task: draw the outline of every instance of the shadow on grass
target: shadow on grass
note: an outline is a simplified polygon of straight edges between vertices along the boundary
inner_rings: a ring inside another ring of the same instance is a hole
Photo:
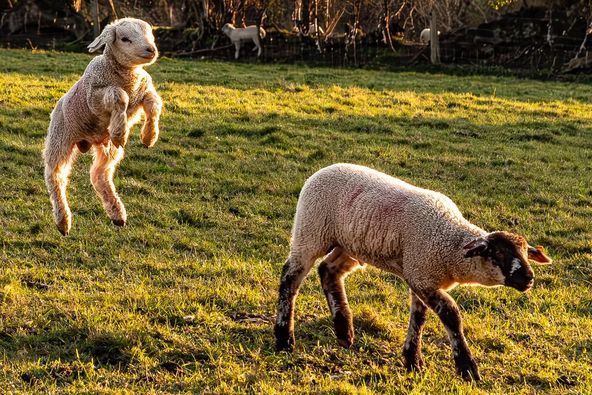
[[[6,354],[10,357],[16,356],[19,351],[25,349],[30,351],[29,356],[31,360],[54,358],[66,360],[74,360],[79,357],[88,361],[92,361],[99,366],[126,367],[130,361],[130,349],[132,345],[130,338],[124,334],[116,333],[97,333],[75,326],[65,326],[58,326],[39,329],[29,328],[29,334],[11,333],[5,331],[0,334],[0,343]]]

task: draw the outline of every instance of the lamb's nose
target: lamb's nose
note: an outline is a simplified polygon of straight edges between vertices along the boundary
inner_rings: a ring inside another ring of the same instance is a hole
[[[155,50],[155,48],[151,46],[149,47],[147,47],[146,50],[148,52],[154,54]]]

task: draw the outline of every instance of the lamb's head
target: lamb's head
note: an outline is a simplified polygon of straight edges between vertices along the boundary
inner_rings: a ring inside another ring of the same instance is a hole
[[[105,45],[105,54],[109,56],[113,56],[117,62],[124,66],[129,67],[151,64],[155,62],[158,55],[157,48],[155,44],[151,25],[144,21],[132,18],[124,18],[113,22],[106,26],[100,35],[88,46],[89,52],[95,52]]]
[[[482,283],[487,286],[504,285],[509,286],[521,291],[528,291],[534,284],[534,273],[528,261],[529,259],[540,264],[549,264],[553,261],[545,254],[542,246],[533,247],[529,245],[524,237],[508,232],[499,231],[490,233],[483,237],[476,238],[465,246],[465,257],[481,257],[481,270],[486,271],[485,279],[487,283]]]
[[[222,32],[228,36],[229,36],[231,31],[236,28],[231,24],[229,23],[226,23],[221,29]]]

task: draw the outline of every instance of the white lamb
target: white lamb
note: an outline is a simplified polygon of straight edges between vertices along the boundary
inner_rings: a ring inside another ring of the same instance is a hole
[[[426,44],[427,44],[430,42],[431,38],[431,32],[429,28],[426,28],[422,30],[420,34],[420,42]],[[440,31],[437,32],[438,36],[440,35]]]
[[[506,285],[524,292],[532,287],[534,277],[528,258],[540,263],[551,263],[540,247],[530,247],[523,237],[507,232],[487,232],[466,220],[452,201],[441,193],[419,188],[366,167],[348,164],[336,164],[320,170],[307,180],[300,194],[293,227],[291,250],[282,272],[275,332],[277,349],[290,351],[294,349],[294,306],[298,289],[318,258],[328,254],[318,268],[322,286],[333,318],[336,335],[341,346],[349,347],[353,344],[354,334],[351,311],[348,304],[343,282],[347,274],[364,262],[400,276],[409,284],[412,298],[408,333],[403,353],[407,370],[420,369],[423,364],[421,352],[421,333],[426,317],[426,308],[431,308],[439,317],[446,329],[452,346],[457,370],[465,379],[480,379],[478,369],[464,337],[460,313],[456,304],[446,291],[459,284],[470,284],[488,286]]]
[[[145,121],[141,134],[141,140],[146,147],[154,146],[159,134],[158,124],[162,106],[162,102],[154,87],[150,76],[142,67],[155,62],[158,54],[151,27],[148,23],[138,19],[124,18],[109,24],[103,31],[87,48],[93,52],[105,47],[103,54],[92,60],[79,80],[58,102],[52,113],[44,150],[45,178],[53,208],[54,219],[60,232],[67,236],[71,227],[71,212],[67,201],[66,190],[71,167],[78,152],[84,152],[93,149],[94,161],[90,171],[91,181],[114,225],[123,226],[127,218],[124,206],[117,194],[113,182],[114,171],[123,156],[130,129],[145,114]]]
[[[239,53],[243,42],[252,41],[255,45],[253,51],[258,50],[257,56],[260,57],[262,50],[260,39],[265,38],[266,33],[264,29],[260,27],[258,32],[256,24],[242,28],[235,28],[231,23],[227,23],[222,27],[221,31],[228,36],[235,47],[235,59],[239,59]]]

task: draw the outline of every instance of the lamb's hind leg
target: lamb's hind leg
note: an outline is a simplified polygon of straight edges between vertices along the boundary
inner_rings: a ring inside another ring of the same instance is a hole
[[[257,57],[261,57],[260,56],[262,52],[262,47],[260,41],[259,36],[257,36],[253,38],[253,42],[255,46],[252,51],[257,51]]]
[[[421,370],[423,367],[423,360],[421,350],[421,340],[422,332],[426,319],[427,306],[418,298],[416,294],[411,291],[411,302],[408,332],[403,351],[405,366],[408,371],[417,370]]]
[[[68,235],[71,227],[72,215],[68,203],[66,192],[72,165],[75,159],[77,151],[73,142],[67,141],[67,133],[61,129],[65,126],[58,121],[53,120],[45,144],[44,157],[45,167],[44,174],[45,180],[50,197],[54,219],[58,229],[63,236]]]
[[[292,251],[283,268],[281,278],[278,301],[276,323],[274,329],[276,340],[276,349],[279,351],[293,351],[295,347],[294,326],[294,315],[295,301],[300,285],[311,269],[315,261],[322,253],[317,254],[303,253],[296,253]]]
[[[117,148],[108,143],[107,145],[94,145],[94,162],[90,171],[90,179],[97,194],[101,199],[104,207],[108,215],[114,224],[118,226],[124,226],[127,218],[125,208],[115,189],[113,181],[113,176],[117,165],[123,157],[124,153],[124,147]]]
[[[360,266],[359,262],[343,252],[342,247],[336,247],[321,263],[318,268],[321,284],[326,297],[333,320],[335,332],[338,342],[343,347],[348,348],[353,345],[354,337],[353,319],[346,295],[344,284],[345,277],[355,269]]]

